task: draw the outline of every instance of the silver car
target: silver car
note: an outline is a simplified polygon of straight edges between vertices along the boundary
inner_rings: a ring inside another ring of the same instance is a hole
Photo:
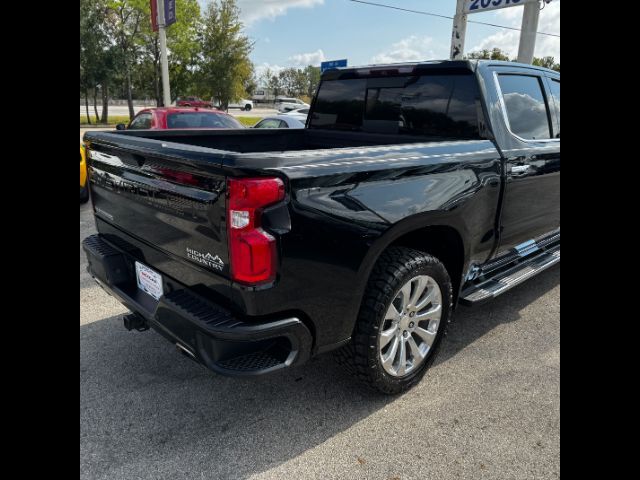
[[[305,127],[305,123],[297,118],[293,116],[285,115],[278,115],[266,117],[260,120],[253,128],[263,128],[261,129],[270,128],[281,128],[300,129]]]
[[[303,107],[305,108],[301,108],[289,111],[283,114],[283,116],[296,118],[297,119],[306,124],[306,120],[309,113],[310,107]]]
[[[301,100],[296,98],[282,97],[277,97],[275,101],[275,106],[278,111],[282,113],[302,108],[309,107],[309,105]]]

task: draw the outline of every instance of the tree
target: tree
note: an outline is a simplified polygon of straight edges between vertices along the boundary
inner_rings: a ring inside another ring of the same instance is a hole
[[[499,60],[508,61],[510,60],[507,54],[503,52],[498,48],[493,48],[492,50],[484,49],[477,52],[472,52],[465,56],[465,58],[470,59],[482,59]]]
[[[493,48],[492,50],[484,49],[476,52],[472,52],[464,57],[468,59],[481,59],[500,60],[517,62],[517,58],[510,59],[506,53],[497,48]],[[540,66],[558,71],[560,71],[560,64],[555,62],[553,55],[540,58],[536,57],[533,58],[532,65]]]
[[[320,67],[310,66],[305,67],[304,72],[306,80],[306,89],[305,93],[307,97],[312,98],[315,94],[319,84],[321,76]]]
[[[200,45],[198,35],[201,30],[201,24],[202,20],[200,6],[197,0],[176,0],[176,13],[178,21],[167,30],[168,34],[167,42],[170,53],[169,62],[169,73],[171,85],[171,96],[174,101],[178,96],[189,94],[195,87],[195,74],[198,64],[198,59],[200,51]]]
[[[278,75],[269,68],[267,67],[262,73],[258,79],[258,83],[260,86],[269,90],[276,96],[280,94],[281,88],[280,81]]]
[[[281,70],[278,75],[281,87],[284,91],[287,96],[292,96],[296,95],[298,85],[297,84],[297,77],[296,72],[298,71],[294,68],[286,68]]]
[[[320,67],[308,66],[304,68],[288,68],[281,70],[277,74],[267,67],[260,76],[257,83],[262,87],[270,90],[273,95],[277,96],[283,94],[290,96],[302,97],[307,101],[314,96],[320,81]]]
[[[199,79],[199,93],[206,98],[213,96],[220,105],[225,109],[232,100],[238,99],[247,95],[245,88],[253,74],[253,66],[249,58],[253,45],[248,38],[241,33],[242,25],[239,19],[239,10],[235,0],[213,0],[208,5],[201,25],[200,40],[201,51],[198,71]]]
[[[87,122],[91,125],[91,118],[89,114],[89,93],[92,89],[95,92],[97,82],[100,75],[101,51],[103,47],[103,40],[99,28],[101,20],[101,2],[97,1],[81,0],[80,5],[80,89],[84,94]],[[96,122],[99,120],[96,113]]]
[[[257,88],[258,84],[258,81],[252,64],[252,69],[251,74],[244,82],[243,86],[246,93],[249,97],[253,96],[254,93]]]
[[[547,56],[540,58],[534,57],[532,64],[534,65],[543,67],[555,70],[559,72],[560,70],[560,64],[555,62],[554,56]]]
[[[166,29],[169,66],[169,73],[172,101],[180,94],[189,93],[193,86],[193,80],[199,49],[198,36],[198,25],[200,21],[200,8],[197,0],[176,0],[176,16],[178,21]],[[139,63],[136,67],[137,73],[135,81],[139,91],[156,99],[156,106],[163,106],[161,74],[161,63],[158,32],[153,31],[150,23],[142,26],[140,36],[138,40],[140,56]]]
[[[151,23],[149,0],[106,0],[106,5],[104,25],[105,30],[113,45],[119,49],[119,59],[123,68],[130,120],[134,118],[132,91],[132,70],[137,62],[137,58],[143,27]]]
[[[85,107],[88,114],[88,99],[89,91],[93,91],[93,99],[96,122],[106,123],[108,119],[108,105],[110,85],[118,78],[118,49],[114,45],[105,26],[107,11],[107,0],[80,0],[80,52],[81,74],[81,90],[84,94],[85,100]],[[101,118],[98,117],[97,103],[98,91],[100,91],[102,103],[102,111]]]

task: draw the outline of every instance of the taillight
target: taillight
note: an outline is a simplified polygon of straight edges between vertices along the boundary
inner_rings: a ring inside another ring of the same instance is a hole
[[[228,179],[228,234],[231,274],[234,281],[246,284],[266,283],[275,280],[276,275],[277,257],[276,242],[275,238],[261,228],[261,216],[263,208],[284,199],[285,195],[284,183],[278,178],[244,178],[244,179]]]

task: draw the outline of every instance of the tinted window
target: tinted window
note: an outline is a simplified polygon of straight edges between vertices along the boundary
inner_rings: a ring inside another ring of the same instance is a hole
[[[504,100],[511,132],[525,139],[550,139],[550,127],[547,107],[539,77],[533,76],[501,74],[499,78],[500,87]]]
[[[365,97],[366,79],[351,79],[349,80],[335,80],[322,82],[318,93],[311,123],[311,127],[322,128],[329,128],[343,130],[360,130],[362,125],[363,106]]]
[[[147,129],[151,128],[152,119],[152,115],[149,113],[145,113],[137,116],[133,120],[128,128],[131,129]]]
[[[324,81],[321,85],[311,123],[312,127],[358,130],[368,132],[396,134],[406,134],[456,139],[479,138],[480,97],[475,77],[470,75],[438,75],[395,77],[382,79],[368,79]]]
[[[554,79],[550,80],[550,86],[551,94],[553,98],[555,103],[558,116],[558,131],[556,137],[560,137],[560,82]]]
[[[187,112],[183,113],[169,114],[167,118],[167,129],[209,128],[243,128],[241,124],[232,117],[213,113],[199,112]]]
[[[298,112],[302,114],[308,114],[309,112],[309,108],[302,108],[304,109],[299,109]]]

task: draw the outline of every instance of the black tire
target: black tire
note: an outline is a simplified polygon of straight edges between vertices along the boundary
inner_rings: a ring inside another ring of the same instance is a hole
[[[85,186],[80,192],[80,203],[86,203],[89,199],[89,190],[87,185],[85,185]]]
[[[244,110],[247,111],[251,111],[252,107],[250,104],[248,104],[246,105]]]
[[[419,382],[435,358],[451,318],[453,295],[451,280],[445,267],[438,259],[426,253],[403,247],[393,247],[383,252],[373,270],[367,285],[354,331],[350,343],[335,353],[336,360],[369,387],[386,394],[397,394],[407,390]],[[405,376],[395,377],[387,373],[381,364],[378,348],[378,336],[387,310],[403,285],[416,275],[429,275],[438,283],[442,297],[442,313],[437,333],[424,361],[412,372]]]

